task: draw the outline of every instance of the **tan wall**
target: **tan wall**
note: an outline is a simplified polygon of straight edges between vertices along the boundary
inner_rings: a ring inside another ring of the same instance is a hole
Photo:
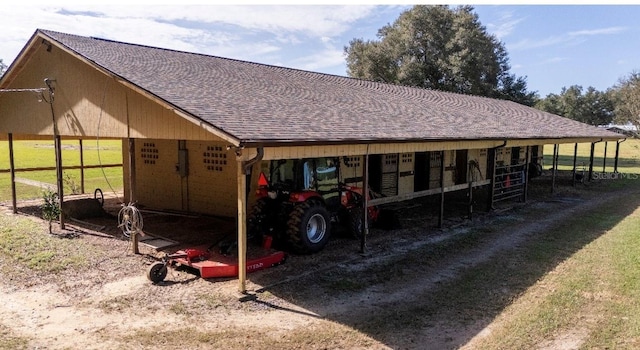
[[[148,208],[183,211],[213,215],[233,217],[237,215],[237,163],[234,151],[228,151],[224,142],[186,141],[188,164],[187,176],[183,177],[179,170],[179,141],[170,140],[135,139],[135,198],[138,203]],[[127,201],[129,190],[128,141],[123,141],[123,169],[125,196]],[[259,171],[256,171],[251,184],[256,184]],[[250,204],[255,200],[250,193]]]
[[[238,164],[233,151],[226,150],[226,144],[219,142],[203,142],[187,141],[189,163],[188,186],[188,210],[194,212],[233,217],[237,216],[237,174]],[[256,197],[250,193],[249,198]],[[251,183],[257,183],[257,176],[256,181]]]
[[[61,49],[54,47],[48,53],[42,45],[36,45],[35,51],[8,88],[45,88],[44,78],[54,79],[54,111],[60,135],[72,137],[137,138],[205,140],[220,141],[220,139],[200,126],[180,116],[173,111],[144,96]],[[9,133],[31,135],[53,135],[51,106],[44,101],[39,103],[36,93],[0,93],[0,131]],[[48,99],[48,91],[44,97]]]

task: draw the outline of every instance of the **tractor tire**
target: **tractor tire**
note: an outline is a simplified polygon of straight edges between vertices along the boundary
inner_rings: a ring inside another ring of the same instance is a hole
[[[322,203],[314,201],[307,201],[296,206],[291,213],[288,223],[287,234],[290,246],[297,254],[306,254],[315,253],[323,249],[329,240],[331,231],[331,223],[329,213]]]
[[[261,198],[255,203],[249,216],[247,222],[247,236],[249,240],[256,239],[256,240],[261,239],[264,232],[269,230],[269,227],[264,227],[266,224],[266,209],[269,204],[267,198]]]

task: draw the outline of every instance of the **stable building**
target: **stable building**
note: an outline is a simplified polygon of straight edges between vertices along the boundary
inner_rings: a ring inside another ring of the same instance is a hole
[[[387,84],[211,56],[37,29],[0,81],[0,137],[10,140],[52,138],[56,140],[122,139],[125,200],[150,208],[233,217],[237,218],[240,262],[240,289],[244,291],[245,275],[242,268],[246,253],[246,209],[253,197],[245,195],[257,188],[258,173],[272,160],[329,157],[340,157],[344,182],[368,187],[385,196],[364,203],[370,206],[438,194],[489,185],[492,202],[526,195],[527,171],[531,163],[540,163],[543,146],[570,143],[619,142],[621,135],[509,101]],[[504,180],[508,174],[512,192],[494,191]],[[63,173],[58,170],[59,184]]]

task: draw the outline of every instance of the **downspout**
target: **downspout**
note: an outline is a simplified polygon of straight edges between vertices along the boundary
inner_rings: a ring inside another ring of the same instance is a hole
[[[253,158],[242,162],[241,165],[243,174],[246,176],[247,185],[246,190],[246,199],[248,203],[250,189],[250,183],[253,165],[257,163],[263,159],[264,153],[264,149],[265,148],[261,147],[256,148],[257,152],[256,156]]]

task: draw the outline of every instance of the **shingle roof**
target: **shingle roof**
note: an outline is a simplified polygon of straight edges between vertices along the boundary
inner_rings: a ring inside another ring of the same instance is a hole
[[[170,104],[200,119],[246,143],[277,142],[361,142],[460,139],[600,138],[615,138],[620,136],[592,126],[508,101],[387,84],[210,56],[67,34],[44,30],[37,30],[52,40],[101,67],[151,93]]]

